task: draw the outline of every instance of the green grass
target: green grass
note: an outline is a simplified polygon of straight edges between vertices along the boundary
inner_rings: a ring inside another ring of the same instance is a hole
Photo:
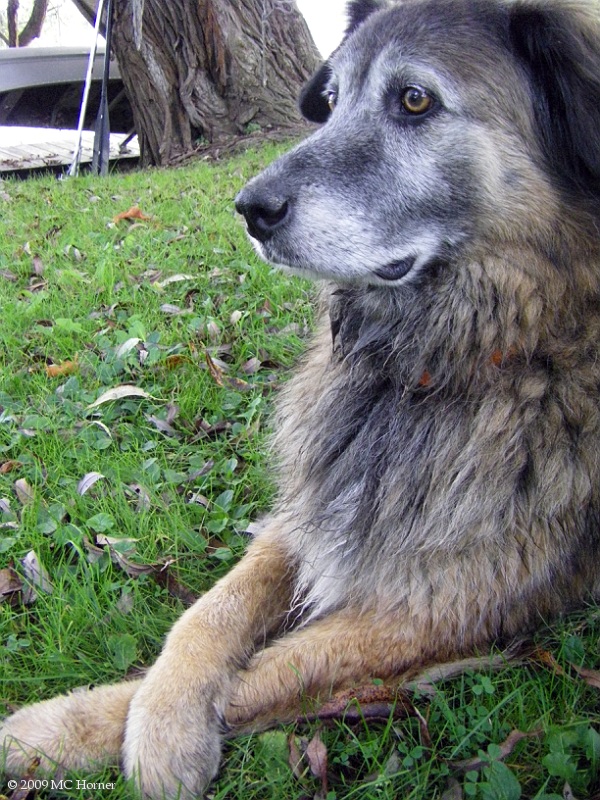
[[[279,151],[271,147],[218,165],[64,181],[46,178],[0,185],[0,590],[11,578],[16,591],[0,602],[0,701],[3,712],[81,684],[109,682],[151,664],[185,600],[209,587],[244,551],[247,524],[270,506],[271,489],[264,447],[265,421],[272,396],[300,353],[311,321],[311,287],[276,272],[255,259],[231,202],[240,187]],[[540,636],[537,645],[556,659],[553,666],[532,660],[521,666],[465,674],[411,699],[408,715],[377,724],[337,722],[276,731],[228,743],[221,775],[210,792],[215,799],[304,798],[435,800],[600,797],[600,713],[598,689],[588,685],[571,665],[598,668],[599,613],[592,607]],[[327,787],[304,759],[295,775],[289,765],[289,735],[300,751],[318,730],[328,753]],[[110,792],[76,787],[76,775],[68,788],[39,790],[40,797],[131,797],[127,783],[113,771],[87,778],[116,784]],[[28,597],[29,573],[21,561],[33,552],[44,569],[48,584]],[[147,393],[91,405],[107,391],[132,384]],[[113,222],[114,216],[137,204],[149,220]],[[500,746],[514,730],[532,734],[502,752]],[[216,366],[208,370],[206,352]]]

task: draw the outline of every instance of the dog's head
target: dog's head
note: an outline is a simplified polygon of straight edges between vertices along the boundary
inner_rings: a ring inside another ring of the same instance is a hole
[[[600,201],[600,29],[596,9],[566,0],[411,0],[390,4],[382,0],[354,0],[349,7],[349,25],[343,42],[307,85],[299,102],[305,117],[324,126],[248,184],[237,198],[237,208],[246,217],[249,233],[263,258],[309,276],[396,286],[411,281],[430,267],[445,268],[471,248],[512,246],[552,239],[557,219],[565,208],[590,209]]]

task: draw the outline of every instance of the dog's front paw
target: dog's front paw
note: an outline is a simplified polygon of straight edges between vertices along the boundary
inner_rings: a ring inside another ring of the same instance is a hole
[[[0,765],[9,774],[19,775],[27,773],[34,762],[37,770],[50,773],[61,767],[68,769],[91,769],[98,765],[117,764],[122,740],[129,701],[139,685],[137,681],[89,689],[85,688],[22,708],[0,724]]]
[[[151,798],[177,798],[181,800],[200,797],[217,772],[221,753],[221,716],[225,701],[222,686],[217,690],[205,684],[183,687],[151,671],[130,705],[122,754],[123,767],[127,776],[133,777],[142,795]]]

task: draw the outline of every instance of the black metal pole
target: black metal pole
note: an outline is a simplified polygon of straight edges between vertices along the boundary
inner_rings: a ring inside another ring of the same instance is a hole
[[[107,175],[110,155],[110,127],[108,97],[108,89],[110,65],[112,26],[112,0],[107,0],[105,30],[106,47],[104,58],[100,103],[95,126],[92,168],[93,174]]]

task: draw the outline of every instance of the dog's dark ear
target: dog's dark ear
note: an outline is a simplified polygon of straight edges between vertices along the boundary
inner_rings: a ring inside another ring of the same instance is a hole
[[[329,61],[325,61],[304,87],[301,92],[299,100],[300,111],[305,118],[312,122],[322,123],[326,121],[331,113],[329,105],[324,92],[330,77]],[[342,44],[349,34],[359,27],[370,14],[383,6],[382,0],[351,0],[348,5],[347,10],[348,23],[346,27]]]
[[[325,61],[317,71],[304,86],[299,97],[299,107],[304,118],[312,122],[321,123],[325,122],[331,113],[328,102],[324,94],[324,92],[330,77],[330,71],[329,62]]]
[[[346,37],[361,24],[375,11],[383,7],[381,0],[350,0],[347,6],[347,17],[348,23],[345,32]]]
[[[551,3],[537,6],[530,3],[518,3],[511,8],[510,33],[512,42],[518,55],[525,63],[531,77],[536,118],[545,153],[551,167],[566,189],[597,197],[600,193],[600,23],[596,9],[589,5],[571,3],[562,7]]]

